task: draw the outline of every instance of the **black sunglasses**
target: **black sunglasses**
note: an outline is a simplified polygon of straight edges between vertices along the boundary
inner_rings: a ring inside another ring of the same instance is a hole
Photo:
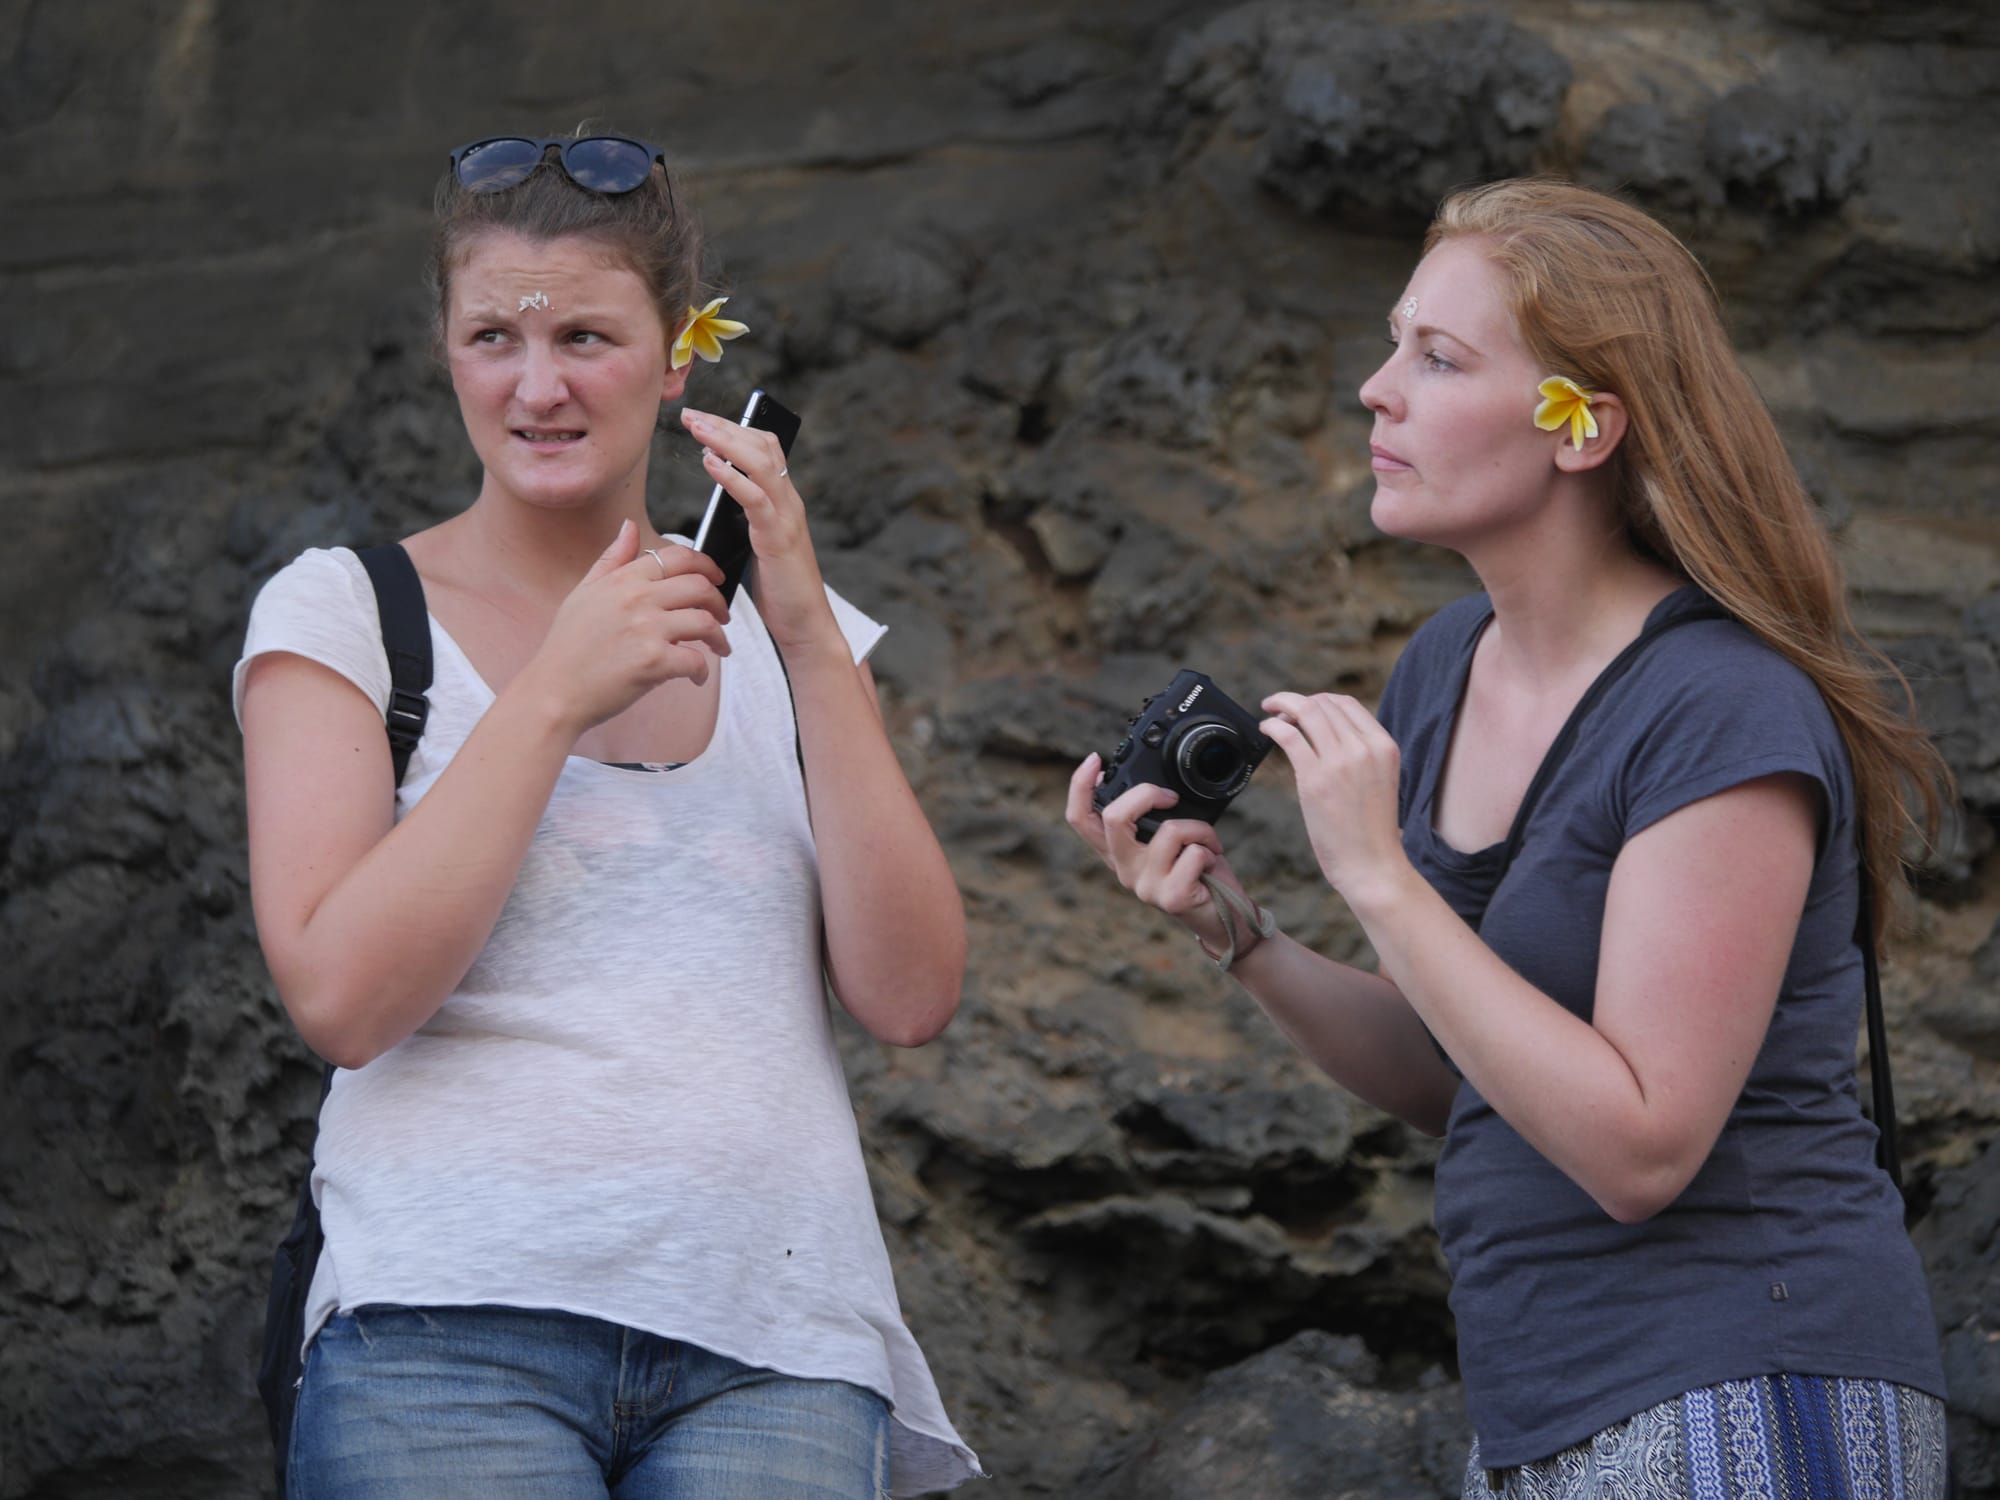
[[[483,139],[457,148],[449,157],[457,183],[471,193],[500,192],[519,185],[544,163],[549,147],[560,147],[559,162],[564,172],[576,185],[599,194],[616,195],[633,191],[647,180],[656,161],[665,169],[666,158],[660,148],[625,137],[601,136],[538,139],[507,136]]]

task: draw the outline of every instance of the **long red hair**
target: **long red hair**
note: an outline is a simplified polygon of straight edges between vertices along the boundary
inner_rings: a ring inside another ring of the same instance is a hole
[[[1630,421],[1612,467],[1622,518],[1637,545],[1705,590],[1744,625],[1812,678],[1835,719],[1851,759],[1861,819],[1863,863],[1876,891],[1876,939],[1884,939],[1893,893],[1905,882],[1904,839],[1913,829],[1933,841],[1953,784],[1941,755],[1915,722],[1909,686],[1884,655],[1858,634],[1849,612],[1843,574],[1822,517],[1798,478],[1775,425],[1729,343],[1712,283],[1692,253],[1660,223],[1616,198],[1555,179],[1512,179],[1456,193],[1442,203],[1426,237],[1425,251],[1448,239],[1477,239],[1509,282],[1518,327],[1545,369],[1621,397]]]

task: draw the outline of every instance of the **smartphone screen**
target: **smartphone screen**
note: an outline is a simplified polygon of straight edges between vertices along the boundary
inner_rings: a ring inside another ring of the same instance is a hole
[[[694,547],[715,561],[723,573],[721,591],[725,604],[732,600],[753,557],[747,518],[740,504],[719,484],[715,485],[694,540]],[[800,426],[800,418],[760,389],[752,391],[738,424],[774,433],[786,457]]]

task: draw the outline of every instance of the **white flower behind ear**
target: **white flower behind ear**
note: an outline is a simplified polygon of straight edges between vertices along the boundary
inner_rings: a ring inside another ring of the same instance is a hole
[[[747,324],[715,316],[729,298],[718,297],[699,310],[689,305],[687,322],[673,343],[670,367],[677,370],[687,366],[696,354],[708,362],[718,362],[722,355],[721,341],[736,339],[748,331]]]

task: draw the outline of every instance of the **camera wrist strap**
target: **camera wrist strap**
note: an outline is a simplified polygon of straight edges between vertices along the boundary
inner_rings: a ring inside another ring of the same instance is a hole
[[[1239,954],[1240,931],[1238,925],[1238,917],[1262,940],[1271,936],[1278,930],[1274,914],[1257,906],[1237,890],[1205,873],[1200,881],[1210,894],[1223,925],[1227,941],[1223,953],[1219,955],[1212,953],[1197,935],[1197,943],[1216,963],[1219,971],[1227,973]]]

